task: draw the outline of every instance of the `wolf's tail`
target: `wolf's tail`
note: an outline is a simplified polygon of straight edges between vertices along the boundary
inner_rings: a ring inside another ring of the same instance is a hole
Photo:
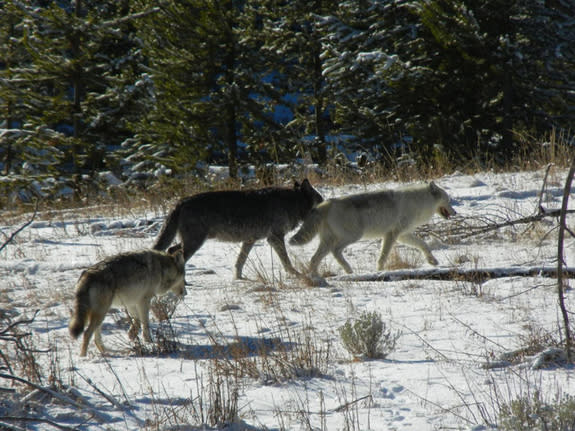
[[[307,243],[312,240],[317,233],[319,229],[322,219],[322,212],[320,208],[314,208],[304,220],[304,221],[298,232],[290,239],[289,243],[292,245],[302,245]]]
[[[69,325],[69,331],[72,338],[76,339],[84,330],[85,325],[90,308],[90,304],[89,285],[83,280],[79,281],[83,283],[76,293],[74,309]]]
[[[160,232],[153,247],[154,250],[158,250],[162,251],[167,249],[172,242],[176,235],[178,230],[178,225],[181,208],[179,203],[168,215]]]

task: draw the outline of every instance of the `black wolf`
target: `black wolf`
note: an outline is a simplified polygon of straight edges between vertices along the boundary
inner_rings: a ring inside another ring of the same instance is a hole
[[[286,271],[293,274],[298,274],[290,261],[285,247],[284,236],[298,225],[323,198],[312,186],[306,178],[301,184],[295,183],[292,188],[269,187],[255,190],[206,192],[181,199],[169,214],[157,239],[153,248],[157,250],[164,250],[169,247],[177,233],[183,245],[184,259],[189,260],[208,238],[231,242],[243,242],[235,267],[236,271],[235,275],[238,279],[242,278],[242,270],[250,251],[257,240],[265,238],[278,255]]]

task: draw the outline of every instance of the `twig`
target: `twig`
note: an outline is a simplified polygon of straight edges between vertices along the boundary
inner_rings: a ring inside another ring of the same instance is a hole
[[[81,410],[87,410],[91,414],[99,421],[104,423],[109,422],[109,418],[102,416],[99,412],[92,408],[88,408],[72,399],[62,394],[48,388],[38,385],[23,378],[17,376],[6,374],[0,374],[0,378],[10,379],[27,385],[44,392],[61,401],[65,403],[73,406]]]
[[[53,427],[67,431],[74,431],[78,429],[74,427],[70,427],[63,425],[59,424],[51,420],[41,418],[37,418],[25,416],[3,416],[1,420],[5,420],[19,422],[36,422],[45,423],[53,426]],[[7,428],[10,429],[22,429],[18,427],[16,428]],[[1,429],[3,429],[4,424],[0,423],[2,425]],[[11,425],[6,424],[9,426]]]
[[[422,343],[433,351],[438,355],[445,361],[448,362],[453,362],[450,358],[433,346],[426,340],[417,332],[406,326],[402,323],[401,322],[397,322],[398,324],[408,331],[413,335],[417,337]]]
[[[548,175],[553,164],[550,162],[547,166],[540,194],[539,199],[538,207],[540,210],[543,209],[542,202],[547,181]]]
[[[442,237],[448,236],[454,238],[464,239],[498,230],[505,227],[509,227],[521,224],[528,224],[537,222],[549,217],[560,218],[563,209],[554,209],[550,210],[543,207],[543,198],[549,173],[553,164],[548,164],[546,170],[543,181],[535,214],[528,216],[510,220],[508,219],[501,222],[496,222],[496,216],[468,217],[457,217],[447,222],[442,223],[441,226],[447,226],[440,230]],[[420,230],[426,232],[431,233],[428,225],[424,225]],[[565,230],[573,237],[575,237],[575,233],[565,226]],[[569,210],[565,208],[566,214],[575,213],[575,210]]]
[[[457,322],[466,328],[467,330],[472,332],[475,336],[479,337],[485,341],[486,341],[495,345],[500,348],[505,348],[502,345],[481,334],[470,326],[470,325],[462,321],[453,314],[449,313],[450,317]]]
[[[19,325],[24,325],[28,324],[33,323],[36,317],[40,310],[36,310],[33,317],[29,319],[21,319],[11,323],[6,327],[1,330],[0,331],[0,339],[3,339],[5,337],[13,338],[14,336],[10,331],[15,327]],[[29,333],[25,333],[27,334],[22,334],[18,336],[20,337],[30,335]],[[8,334],[10,335],[5,335]]]
[[[105,393],[94,384],[90,378],[87,378],[80,373],[76,370],[76,374],[78,375],[87,383],[98,393],[108,401],[114,406],[122,411],[125,407],[121,404],[111,396]]]
[[[76,373],[93,388],[99,394],[103,397],[118,409],[124,412],[133,418],[137,422],[140,427],[144,427],[145,423],[146,422],[139,418],[130,410],[134,407],[127,401],[127,397],[122,385],[122,390],[126,399],[125,405],[123,405],[118,401],[111,396],[105,393],[94,384],[91,379],[85,377],[80,373],[76,369]],[[116,372],[112,371],[116,377],[117,377]]]
[[[124,397],[126,405],[131,409],[133,408],[133,407],[129,399],[121,380],[120,379],[115,370],[108,359],[103,353],[101,356],[111,373],[113,374],[117,381]]]
[[[512,298],[514,298],[528,293],[532,291],[541,287],[545,287],[549,285],[543,284],[537,284],[530,287],[520,291],[501,298],[500,297],[500,301],[506,301]]]
[[[35,218],[38,212],[39,200],[36,200],[34,211],[31,218],[19,228],[9,236],[7,240],[0,246],[0,252],[23,230],[31,224]]]
[[[6,422],[0,421],[0,428],[1,430],[14,431],[27,431],[27,430],[18,426],[10,424]]]
[[[346,410],[351,406],[361,401],[369,398],[370,400],[372,397],[371,393],[367,395],[346,403],[332,410],[335,412],[339,412],[345,410]]]
[[[509,227],[521,224],[525,224],[537,222],[549,217],[559,217],[561,213],[561,209],[554,209],[550,210],[541,207],[538,213],[536,214],[512,220],[506,220],[502,222],[493,222],[489,219],[474,217],[458,217],[451,221],[442,223],[448,226],[447,223],[450,223],[450,227],[446,227],[442,231],[442,236],[448,235],[454,238],[464,239],[498,230],[505,227]],[[486,223],[483,225],[474,225],[473,222],[477,223],[478,221]],[[566,210],[567,214],[575,213],[575,210]],[[454,221],[459,225],[453,226]]]
[[[427,403],[437,408],[445,413],[449,413],[470,424],[473,422],[470,419],[458,413],[454,409],[450,409],[446,407],[441,406],[440,404],[430,400],[407,388],[404,389],[411,394],[425,403]]]

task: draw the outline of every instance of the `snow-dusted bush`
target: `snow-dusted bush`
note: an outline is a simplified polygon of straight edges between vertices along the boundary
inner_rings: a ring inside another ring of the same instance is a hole
[[[348,351],[354,355],[372,359],[382,359],[388,356],[395,348],[396,342],[400,335],[399,332],[394,332],[383,322],[379,313],[375,312],[363,312],[359,318],[354,322],[348,320],[339,330],[340,336],[344,346]]]
[[[568,395],[556,399],[551,402],[546,402],[543,398],[540,391],[535,391],[532,396],[521,397],[502,406],[500,413],[498,428],[502,431],[547,430],[562,431],[573,431],[575,428],[575,397]]]

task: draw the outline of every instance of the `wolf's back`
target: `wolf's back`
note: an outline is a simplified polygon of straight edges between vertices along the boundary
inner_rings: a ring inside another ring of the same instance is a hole
[[[90,308],[89,279],[86,271],[81,277],[79,283],[81,283],[76,292],[75,297],[74,310],[69,325],[69,331],[71,336],[75,339],[83,332]]]
[[[178,231],[179,227],[179,223],[180,213],[182,206],[182,202],[179,202],[174,208],[168,215],[159,234],[153,247],[154,250],[158,250],[162,251],[167,249],[175,237]]]
[[[312,240],[314,236],[318,233],[324,214],[328,205],[327,203],[323,203],[311,210],[311,211],[305,219],[302,225],[296,234],[290,239],[289,243],[293,245],[302,245],[307,243]]]

